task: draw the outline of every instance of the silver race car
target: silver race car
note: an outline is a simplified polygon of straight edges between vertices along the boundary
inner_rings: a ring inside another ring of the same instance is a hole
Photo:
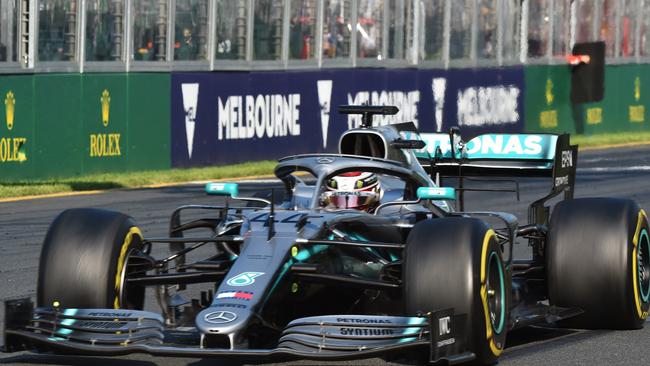
[[[375,357],[455,364],[471,360],[487,364],[495,362],[504,349],[509,330],[543,322],[572,327],[631,329],[642,327],[648,314],[650,291],[650,243],[646,213],[630,200],[606,198],[572,199],[578,147],[569,145],[569,135],[533,134],[486,134],[462,142],[457,129],[444,134],[420,134],[412,123],[372,127],[372,115],[397,113],[395,106],[341,106],[341,113],[362,114],[362,127],[344,132],[339,142],[340,154],[308,154],[281,158],[274,173],[285,187],[244,197],[235,183],[207,183],[207,194],[226,196],[225,205],[185,205],[172,212],[168,238],[144,238],[132,218],[120,213],[96,209],[73,209],[62,212],[53,222],[45,239],[40,260],[36,304],[30,299],[5,301],[4,352],[31,351],[104,356],[143,353],[162,356],[239,358],[260,361],[301,359],[334,360]],[[551,192],[530,205],[527,224],[504,212],[464,212],[463,203],[471,181],[487,182],[487,191],[501,191],[488,182],[505,177],[551,178]],[[160,312],[143,311],[147,287],[154,292]],[[526,259],[513,258],[513,246],[526,244],[531,251]],[[169,245],[170,253],[160,256],[160,245]],[[198,252],[209,254],[199,260],[189,258]],[[188,290],[202,284],[201,292]],[[439,183],[454,182],[454,189]]]

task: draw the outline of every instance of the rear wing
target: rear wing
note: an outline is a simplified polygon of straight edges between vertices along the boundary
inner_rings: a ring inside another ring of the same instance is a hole
[[[547,200],[563,192],[566,198],[573,198],[578,152],[578,145],[570,145],[569,134],[484,134],[473,138],[467,142],[463,142],[453,133],[425,133],[419,134],[408,131],[401,132],[406,139],[419,139],[425,142],[425,147],[414,151],[419,163],[434,177],[455,177],[460,179],[461,193],[462,195],[462,179],[466,177],[545,177],[552,178],[552,186],[549,195],[540,200],[540,206]]]

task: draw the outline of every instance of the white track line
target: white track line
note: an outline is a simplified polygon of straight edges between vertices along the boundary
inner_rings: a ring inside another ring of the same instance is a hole
[[[605,172],[609,173],[622,172],[641,172],[650,171],[650,166],[646,165],[642,165],[640,166],[618,167],[601,167],[579,168],[577,170],[578,172],[589,173],[594,173]]]

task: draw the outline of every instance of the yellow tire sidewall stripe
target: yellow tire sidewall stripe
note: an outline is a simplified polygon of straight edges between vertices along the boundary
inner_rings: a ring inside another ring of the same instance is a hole
[[[632,264],[632,271],[633,285],[635,305],[636,310],[639,318],[645,320],[648,316],[648,311],[644,312],[642,308],[642,304],[640,300],[639,291],[639,280],[638,275],[637,260],[638,246],[642,227],[644,222],[648,220],[645,212],[642,208],[638,215],[637,225],[633,239]]]
[[[486,340],[488,341],[491,352],[497,357],[502,353],[503,349],[497,346],[494,340],[494,335],[491,322],[489,317],[489,313],[487,297],[487,275],[486,271],[487,263],[487,256],[490,240],[496,236],[495,232],[490,228],[485,235],[482,247],[480,281],[481,282],[480,295],[482,301],[486,327]]]
[[[131,227],[124,239],[124,241],[121,247],[117,263],[117,269],[115,279],[115,285],[116,295],[114,301],[114,308],[119,309],[121,304],[120,303],[119,298],[121,282],[125,268],[125,263],[128,252],[131,245],[133,241],[133,237],[136,235],[142,240],[143,236],[139,228],[135,227]]]

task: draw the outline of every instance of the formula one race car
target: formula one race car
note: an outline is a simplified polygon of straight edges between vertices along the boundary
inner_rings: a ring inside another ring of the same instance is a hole
[[[362,114],[362,127],[344,132],[339,142],[340,154],[308,154],[281,158],[274,172],[284,185],[283,192],[261,192],[253,197],[240,197],[237,183],[207,183],[207,194],[227,196],[224,206],[183,206],[172,212],[168,238],[144,238],[132,219],[120,213],[95,209],[66,210],[55,219],[45,239],[40,260],[36,308],[29,299],[6,301],[5,352],[25,350],[86,355],[121,355],[138,352],[164,356],[240,358],[261,361],[298,359],[331,360],[378,357],[426,362],[458,363],[468,361],[493,364],[504,349],[509,330],[543,322],[572,327],[631,329],[641,328],[648,315],[650,291],[650,241],[646,214],[631,200],[606,198],[572,199],[578,147],[569,145],[569,135],[535,134],[483,134],[464,143],[454,128],[447,134],[419,134],[412,123],[372,127],[372,115],[397,113],[396,107],[370,106],[342,106],[341,113]],[[462,212],[467,179],[506,177],[552,177],[551,193],[529,205],[529,224],[520,224],[515,216],[500,212]],[[160,314],[144,310],[145,288],[153,289],[161,308]],[[530,259],[513,259],[513,247],[520,242],[530,246]],[[200,282],[207,285],[199,295],[188,301],[182,294]],[[160,258],[153,255],[161,244],[169,244],[171,253]],[[191,254],[210,248],[210,255],[199,260],[189,260]],[[439,179],[456,182],[457,188],[438,186]],[[186,219],[190,213],[203,212],[199,218]],[[551,212],[548,201],[558,201]]]

